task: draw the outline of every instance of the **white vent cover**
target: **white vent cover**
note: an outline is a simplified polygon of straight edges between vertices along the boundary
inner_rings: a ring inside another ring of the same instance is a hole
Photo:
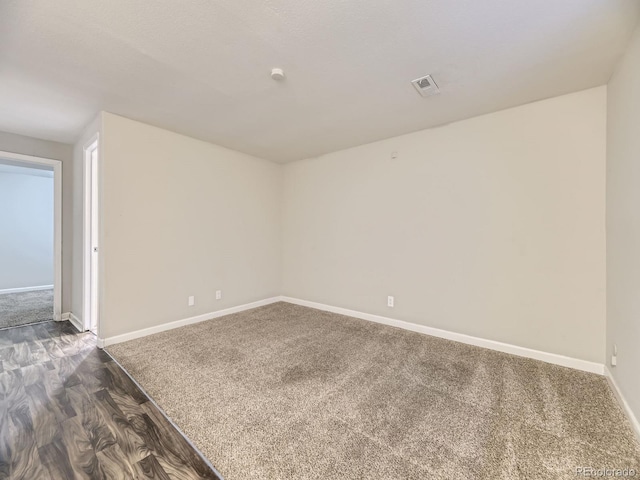
[[[432,96],[438,94],[439,94],[439,88],[431,76],[432,75],[426,75],[426,76],[416,79],[411,82],[418,92],[424,97]]]

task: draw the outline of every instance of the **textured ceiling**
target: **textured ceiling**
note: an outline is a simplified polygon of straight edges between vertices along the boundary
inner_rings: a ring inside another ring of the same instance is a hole
[[[261,0],[108,0],[1,0],[0,5],[0,130],[68,143],[75,141],[82,129],[101,109],[283,163],[332,151],[606,83],[629,38],[640,11],[639,0]],[[441,88],[441,96],[420,98],[409,81],[430,72]],[[287,79],[279,84],[268,77],[271,67],[283,67]]]

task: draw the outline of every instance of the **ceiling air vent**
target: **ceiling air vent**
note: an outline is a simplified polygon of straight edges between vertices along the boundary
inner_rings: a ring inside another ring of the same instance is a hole
[[[432,75],[426,75],[426,76],[416,79],[411,82],[418,92],[424,97],[432,96],[440,93],[437,85],[431,76]]]

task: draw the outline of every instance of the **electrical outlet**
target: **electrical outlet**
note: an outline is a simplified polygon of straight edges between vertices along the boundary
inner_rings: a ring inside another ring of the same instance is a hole
[[[611,366],[614,367],[617,365],[617,356],[613,355],[611,357]]]
[[[188,306],[194,306],[195,304],[195,297],[193,296],[189,296],[188,299]]]
[[[215,296],[216,300],[221,300],[222,296],[222,292],[221,290],[217,290],[215,293]]]
[[[387,305],[387,306],[393,308],[394,306],[394,298],[393,296],[388,296]]]

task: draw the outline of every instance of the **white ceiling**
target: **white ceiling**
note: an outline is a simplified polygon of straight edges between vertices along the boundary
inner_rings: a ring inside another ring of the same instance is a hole
[[[265,158],[284,163],[606,83],[629,38],[640,11],[639,0],[239,0],[55,0],[2,0],[0,7],[0,130],[68,143],[75,141],[82,128],[102,109]],[[439,97],[421,98],[409,81],[430,72],[441,88]],[[280,84],[269,77],[271,67],[283,67],[288,78]]]

